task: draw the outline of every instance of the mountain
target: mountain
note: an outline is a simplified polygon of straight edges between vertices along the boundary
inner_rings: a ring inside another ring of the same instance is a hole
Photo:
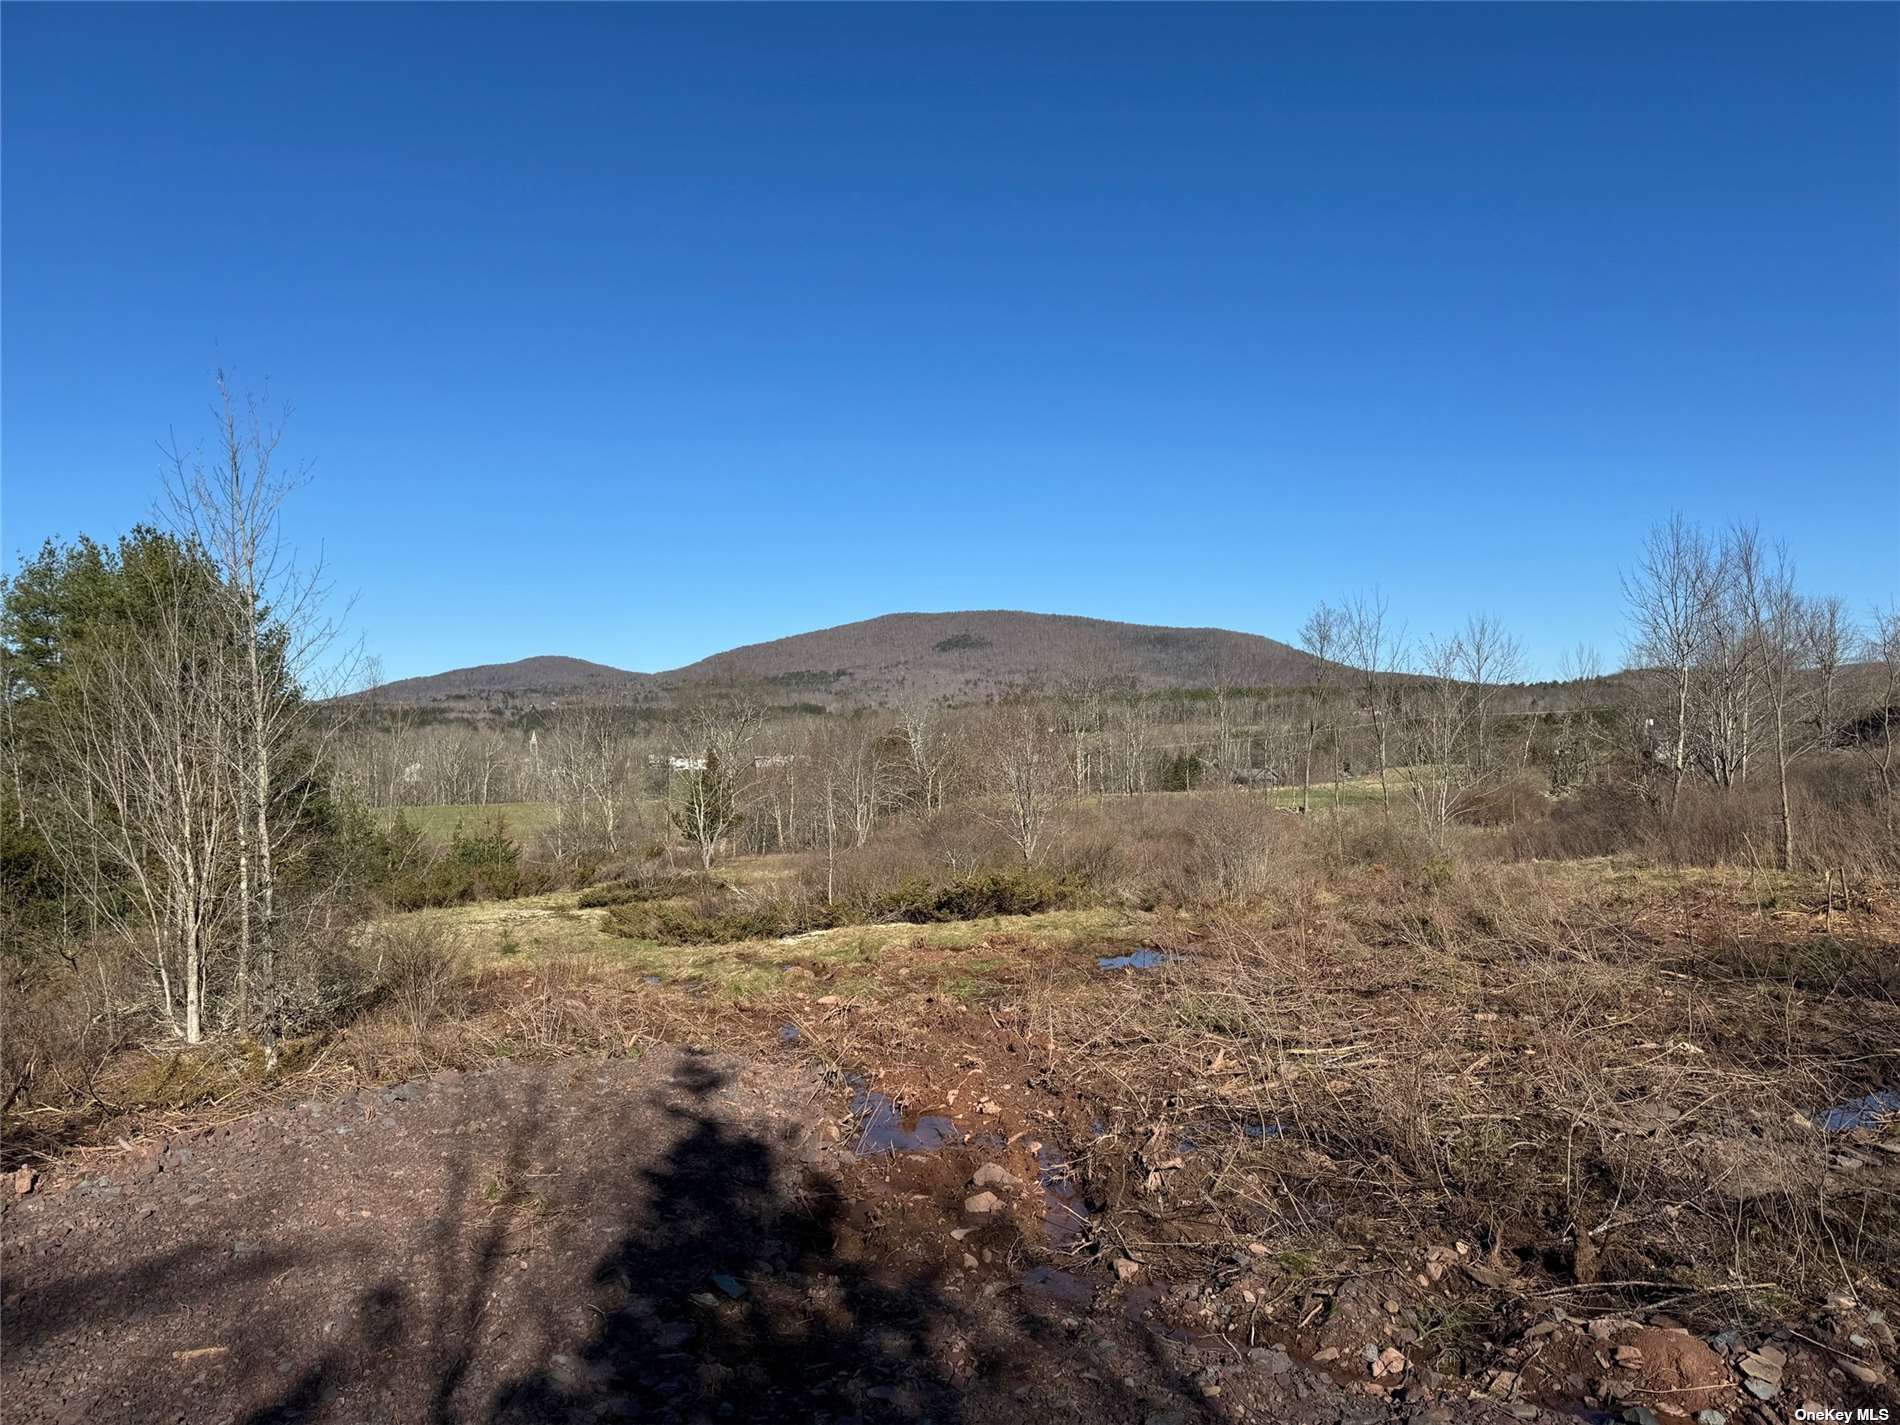
[[[1052,684],[1087,675],[1133,682],[1146,689],[1229,686],[1286,686],[1309,682],[1321,663],[1310,655],[1269,638],[1222,629],[1165,627],[1004,610],[942,613],[899,613],[728,650],[681,668],[657,674],[634,673],[571,658],[539,657],[387,683],[374,694],[382,702],[416,703],[571,695],[652,695],[719,685],[756,690],[774,702],[854,705],[914,698],[978,699],[1032,682]]]
[[[1035,681],[1056,682],[1084,675],[1136,680],[1144,688],[1206,687],[1223,680],[1232,685],[1284,685],[1307,681],[1319,664],[1310,655],[1261,636],[1209,628],[1177,628],[1121,623],[1072,616],[1003,611],[900,613],[734,649],[660,676],[667,685],[756,684],[859,702],[918,696],[970,699]]]
[[[622,694],[652,685],[651,675],[617,669],[605,665],[565,656],[536,656],[508,663],[480,665],[385,683],[372,690],[375,700],[386,703],[419,704],[467,700],[485,702],[505,696],[527,698],[582,694],[599,695]]]

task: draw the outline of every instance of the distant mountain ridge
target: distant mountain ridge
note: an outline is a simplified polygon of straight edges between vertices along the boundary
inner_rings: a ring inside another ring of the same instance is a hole
[[[387,682],[371,690],[379,701],[399,703],[425,703],[463,699],[483,699],[501,696],[595,692],[622,692],[652,683],[652,676],[566,656],[542,655],[501,664],[485,664]]]
[[[1289,686],[1312,681],[1321,660],[1276,640],[1232,630],[1141,625],[1065,615],[990,610],[935,613],[898,613],[727,650],[670,672],[645,675],[573,658],[546,656],[401,680],[375,690],[382,702],[423,703],[513,697],[607,694],[660,695],[694,687],[731,686],[768,692],[771,701],[853,705],[916,698],[964,700],[986,697],[1031,682],[1053,683],[1086,676],[1131,682],[1146,690],[1215,686]]]

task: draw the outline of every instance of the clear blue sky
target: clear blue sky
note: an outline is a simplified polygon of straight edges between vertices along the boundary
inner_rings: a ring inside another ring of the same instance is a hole
[[[1381,584],[1415,632],[1495,610],[1547,668],[1578,638],[1621,652],[1616,569],[1672,505],[1713,523],[1740,514],[1789,539],[1808,582],[1863,606],[1895,595],[1900,541],[1900,6],[1371,7],[7,7],[4,22],[4,543],[8,559],[50,534],[117,533],[149,508],[166,429],[196,436],[218,364],[297,403],[292,445],[318,465],[293,527],[357,599],[352,618],[392,677],[552,651],[656,670],[729,646],[899,609],[1010,607],[1291,635],[1316,598]]]

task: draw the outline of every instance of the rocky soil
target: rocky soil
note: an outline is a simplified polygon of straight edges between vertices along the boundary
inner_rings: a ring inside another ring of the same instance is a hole
[[[1892,1356],[1892,1330],[1844,1301],[1841,1326],[1858,1344],[1833,1353],[1799,1341],[1700,1340],[1663,1322],[1548,1315],[1471,1379],[1424,1367],[1458,1292],[1497,1268],[1452,1245],[1305,1279],[1288,1301],[1285,1268],[1259,1243],[1189,1279],[1103,1231],[1055,1133],[1020,1118],[1004,1084],[919,1116],[864,1085],[825,1080],[795,1053],[744,1061],[668,1049],[633,1059],[459,1074],[265,1112],[216,1129],[21,1173],[5,1193],[0,1411],[7,1419],[114,1425],[159,1421],[1086,1421],[1435,1422],[1644,1418],[1782,1422],[1801,1404],[1879,1404],[1889,1376],[1850,1376],[1841,1361]]]

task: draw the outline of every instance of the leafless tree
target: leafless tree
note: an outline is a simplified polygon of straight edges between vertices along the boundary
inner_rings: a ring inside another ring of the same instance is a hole
[[[1147,778],[1153,733],[1153,707],[1143,696],[1137,683],[1128,679],[1112,706],[1111,723],[1113,743],[1121,765],[1120,785],[1126,794],[1135,795],[1147,791]]]
[[[1860,637],[1840,597],[1825,594],[1805,600],[1807,623],[1805,638],[1811,683],[1810,718],[1814,745],[1822,749],[1837,745],[1840,729],[1842,681],[1846,664]]]
[[[1669,679],[1674,709],[1671,815],[1676,811],[1687,761],[1690,695],[1697,662],[1709,646],[1712,622],[1720,601],[1723,582],[1719,558],[1708,536],[1678,513],[1650,531],[1636,568],[1622,576],[1623,595],[1632,626],[1631,657],[1641,666],[1654,669]]]
[[[922,700],[916,700],[899,709],[897,730],[902,740],[906,764],[905,793],[910,805],[928,817],[943,809],[959,762],[959,746],[951,724],[940,707]]]
[[[1521,647],[1493,615],[1472,615],[1454,644],[1460,653],[1459,673],[1469,686],[1473,715],[1472,755],[1476,774],[1484,777],[1490,770],[1487,720],[1501,685],[1517,681],[1522,675]]]
[[[983,751],[995,808],[990,815],[1016,848],[1026,866],[1033,866],[1045,840],[1049,816],[1066,777],[1063,753],[1047,707],[1040,698],[1026,692],[1004,699],[985,721]]]
[[[1789,771],[1801,748],[1801,720],[1805,695],[1804,672],[1812,657],[1813,620],[1810,610],[1795,588],[1793,570],[1782,547],[1765,550],[1754,527],[1736,527],[1730,538],[1736,592],[1745,621],[1745,638],[1762,687],[1776,765],[1782,870],[1793,870],[1797,851]]]
[[[238,797],[239,1017],[249,1028],[256,1010],[268,1061],[274,1064],[279,1027],[275,996],[279,938],[278,855],[296,832],[305,801],[318,788],[327,726],[312,716],[311,690],[321,672],[343,682],[349,677],[346,658],[325,666],[335,653],[339,629],[325,610],[326,591],[320,562],[301,567],[284,541],[282,514],[286,501],[309,477],[308,467],[283,469],[277,459],[287,415],[272,415],[256,397],[239,397],[222,371],[217,375],[216,441],[208,457],[170,447],[167,498],[176,526],[210,553],[222,578],[222,607],[242,664],[238,714],[226,729],[234,792]]]
[[[1076,798],[1087,796],[1092,786],[1092,770],[1098,754],[1102,728],[1104,683],[1101,678],[1087,674],[1078,674],[1063,680],[1057,690],[1056,704],[1065,738],[1068,771]]]
[[[149,575],[161,585],[145,591],[152,611],[151,625],[101,641],[71,673],[74,708],[52,731],[50,750],[56,773],[38,810],[46,845],[73,872],[67,883],[92,899],[95,918],[151,966],[159,1016],[187,1043],[196,1044],[205,1036],[207,968],[233,897],[240,822],[230,747],[232,722],[245,713],[242,672],[207,568],[194,561]],[[102,878],[87,873],[101,863],[113,873]]]
[[[562,709],[539,750],[548,786],[556,806],[554,833],[560,850],[603,849],[610,853],[620,851],[628,811],[630,770],[626,743],[615,731],[609,710],[584,702]]]
[[[1333,676],[1343,634],[1343,616],[1323,601],[1306,619],[1299,632],[1301,646],[1318,661],[1307,689],[1301,806],[1302,813],[1309,811],[1314,749],[1330,707]]]
[[[1875,705],[1869,722],[1862,728],[1855,744],[1873,767],[1881,789],[1884,819],[1889,839],[1894,835],[1896,790],[1895,723],[1900,720],[1900,606],[1874,610],[1861,656],[1870,670]]]
[[[1375,737],[1382,806],[1390,815],[1388,726],[1386,704],[1392,674],[1404,660],[1405,632],[1388,625],[1388,600],[1376,590],[1372,594],[1355,596],[1344,609],[1342,639],[1344,656],[1358,672]]]
[[[1421,651],[1411,727],[1415,747],[1407,785],[1426,832],[1439,840],[1466,806],[1477,777],[1471,742],[1476,720],[1476,701],[1466,674],[1470,656],[1459,635],[1446,640],[1428,639]]]
[[[751,748],[764,719],[758,705],[739,698],[713,698],[689,709],[683,723],[683,745],[691,750],[683,758],[690,764],[675,777],[672,801],[672,823],[698,851],[703,871],[710,872],[733,832],[744,822],[752,804],[755,778]]]

